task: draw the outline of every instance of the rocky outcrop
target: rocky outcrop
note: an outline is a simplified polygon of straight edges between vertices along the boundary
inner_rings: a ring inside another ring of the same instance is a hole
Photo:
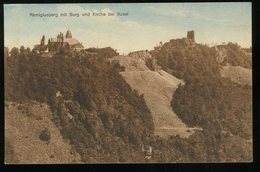
[[[148,50],[140,50],[142,51],[137,51],[131,52],[127,55],[130,57],[137,58],[139,58],[145,61],[148,59],[152,58],[152,57]]]

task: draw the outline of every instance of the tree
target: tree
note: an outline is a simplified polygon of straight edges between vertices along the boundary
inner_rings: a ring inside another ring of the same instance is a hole
[[[10,53],[10,56],[13,57],[17,57],[19,54],[19,49],[16,47],[12,48],[12,49]]]
[[[25,48],[26,47],[22,46],[20,48],[20,54],[23,55],[25,54]]]
[[[30,54],[31,53],[31,49],[28,47],[27,46],[26,53],[26,54]]]

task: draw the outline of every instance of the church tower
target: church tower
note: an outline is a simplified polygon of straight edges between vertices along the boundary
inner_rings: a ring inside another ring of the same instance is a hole
[[[72,38],[72,34],[70,30],[68,29],[66,34],[66,38]]]

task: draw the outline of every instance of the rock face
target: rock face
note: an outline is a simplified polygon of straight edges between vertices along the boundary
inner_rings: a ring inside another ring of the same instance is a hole
[[[131,87],[133,89],[137,90],[139,94],[143,94],[147,105],[150,110],[153,117],[155,128],[155,134],[162,137],[166,137],[172,135],[178,135],[181,137],[187,137],[193,133],[188,131],[188,127],[178,117],[172,110],[170,103],[172,99],[172,96],[179,84],[185,84],[182,80],[178,79],[164,71],[165,70],[152,71],[147,67],[142,59],[136,57],[122,56],[116,56],[111,59],[112,61],[114,60],[118,61],[121,65],[125,67],[125,71],[120,73]]]
[[[152,57],[150,53],[149,54],[148,50],[142,50],[140,51],[135,51],[128,54],[129,57],[132,57],[141,59],[145,61],[148,59],[151,59]]]
[[[150,70],[155,71],[157,71],[162,68],[157,64],[157,60],[153,57],[152,56],[148,51],[149,50],[140,50],[142,51],[137,51],[129,53],[128,56],[132,58],[136,59],[140,62],[137,63],[143,63],[143,61],[144,61],[146,65]]]

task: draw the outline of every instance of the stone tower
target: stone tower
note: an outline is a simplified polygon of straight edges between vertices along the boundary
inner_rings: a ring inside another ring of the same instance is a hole
[[[66,34],[66,38],[72,38],[72,34],[70,30],[68,29]]]
[[[193,29],[192,31],[188,31],[187,34],[187,39],[189,39],[193,41],[194,43],[195,41],[195,35]]]

